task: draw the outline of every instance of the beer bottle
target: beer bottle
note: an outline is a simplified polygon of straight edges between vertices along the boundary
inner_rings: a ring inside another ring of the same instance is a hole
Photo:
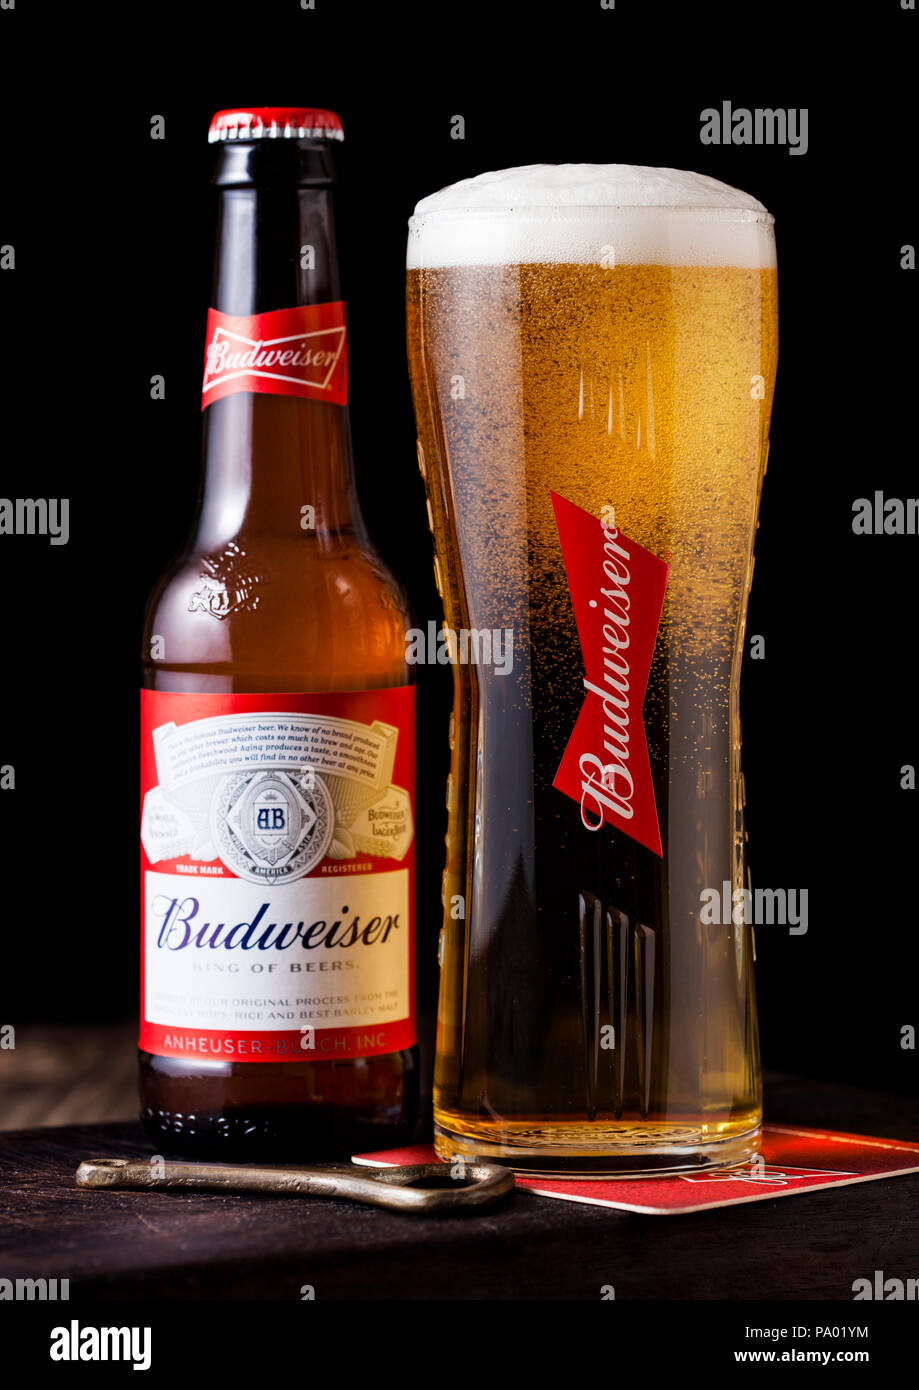
[[[307,1158],[402,1142],[411,1137],[417,1112],[418,1066],[414,1019],[414,863],[415,693],[405,656],[406,602],[368,538],[355,493],[347,399],[347,334],[334,231],[332,143],[343,136],[338,116],[315,108],[258,108],[217,113],[208,136],[216,144],[217,240],[213,300],[208,316],[203,384],[203,479],[192,537],[151,594],[143,637],[142,744],[142,977],[140,1079],[143,1123],[157,1150],[194,1156]]]

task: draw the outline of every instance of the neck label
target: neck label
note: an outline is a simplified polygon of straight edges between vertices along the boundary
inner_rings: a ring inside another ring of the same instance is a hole
[[[344,300],[285,309],[244,317],[223,314],[213,308],[208,311],[202,392],[202,410],[214,401],[235,392],[253,392],[325,400],[337,405],[347,405],[348,355]]]

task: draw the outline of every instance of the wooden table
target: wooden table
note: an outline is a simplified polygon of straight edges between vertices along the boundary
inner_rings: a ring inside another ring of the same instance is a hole
[[[879,1268],[906,1278],[919,1275],[916,1233],[919,1214],[919,1175],[675,1218],[645,1217],[517,1193],[490,1214],[419,1220],[340,1202],[157,1193],[84,1192],[73,1185],[78,1160],[92,1156],[139,1156],[152,1152],[138,1125],[103,1124],[17,1131],[0,1135],[0,1274],[7,1278],[70,1278],[71,1309],[80,1299],[300,1299],[304,1285],[314,1286],[317,1299],[599,1299],[601,1285],[614,1284],[617,1299],[852,1300],[852,1280]],[[919,1141],[919,1119],[915,1099],[784,1077],[767,1080],[766,1114],[775,1121]]]

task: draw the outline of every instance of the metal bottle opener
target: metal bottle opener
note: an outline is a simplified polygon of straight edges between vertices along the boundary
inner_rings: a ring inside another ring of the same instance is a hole
[[[450,1164],[440,1163],[382,1167],[350,1165],[324,1165],[313,1167],[276,1167],[101,1158],[81,1161],[76,1173],[77,1185],[87,1188],[210,1191],[343,1199],[398,1211],[425,1215],[467,1208],[484,1208],[498,1201],[515,1186],[512,1170],[493,1164],[470,1163],[464,1166],[464,1175],[453,1178]]]

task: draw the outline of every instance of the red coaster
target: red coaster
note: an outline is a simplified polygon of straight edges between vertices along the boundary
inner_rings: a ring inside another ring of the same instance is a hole
[[[580,1181],[517,1177],[517,1187],[549,1197],[651,1215],[678,1214],[792,1195],[830,1187],[919,1172],[919,1144],[863,1136],[766,1124],[763,1128],[760,1155],[739,1167],[668,1176],[591,1179]],[[416,1146],[354,1156],[355,1163],[386,1165],[435,1162],[433,1146]]]

